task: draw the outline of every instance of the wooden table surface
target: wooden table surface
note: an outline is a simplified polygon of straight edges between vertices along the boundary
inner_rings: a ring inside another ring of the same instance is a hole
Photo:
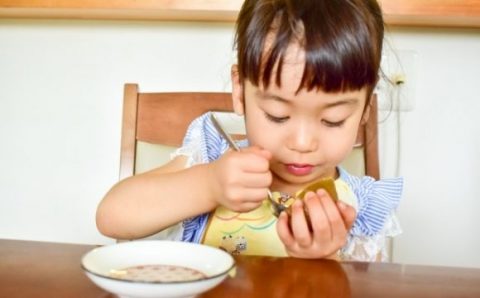
[[[228,278],[217,287],[199,297],[206,298],[227,297],[232,298],[251,297],[333,297],[338,298],[349,297],[480,297],[480,269],[404,265],[383,263],[364,263],[350,262],[340,263],[324,260],[305,260],[289,258],[257,257],[244,257],[236,257],[237,271],[234,278]],[[87,278],[80,266],[81,256],[96,246],[0,239],[0,297],[55,297],[82,298],[94,297],[113,298],[117,296],[101,290]]]

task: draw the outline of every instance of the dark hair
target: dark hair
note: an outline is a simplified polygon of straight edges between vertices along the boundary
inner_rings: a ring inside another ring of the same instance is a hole
[[[287,47],[295,40],[305,51],[305,68],[298,91],[303,88],[310,90],[317,88],[330,92],[357,90],[367,86],[370,95],[378,79],[384,31],[384,24],[381,10],[376,0],[246,0],[239,13],[236,29],[235,44],[238,54],[238,70],[241,81],[247,79],[257,86],[261,84],[265,87],[269,86],[275,64],[278,67],[274,78],[277,85],[281,85],[281,72]],[[274,39],[266,50],[265,43],[267,36],[273,35]]]

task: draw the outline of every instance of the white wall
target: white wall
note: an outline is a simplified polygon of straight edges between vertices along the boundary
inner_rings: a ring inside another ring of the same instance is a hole
[[[114,242],[97,233],[94,218],[96,205],[111,185],[117,181],[119,160],[122,87],[124,82],[139,82],[142,91],[163,90],[229,90],[229,66],[233,60],[231,49],[233,24],[141,22],[121,22],[0,20],[0,219],[0,238],[26,239],[67,242],[104,244]],[[479,93],[480,63],[480,31],[396,30],[390,35],[395,48],[416,51],[418,55],[418,74],[415,110],[402,114],[401,155],[400,171],[406,180],[405,195],[399,213],[405,233],[394,242],[394,260],[399,262],[480,267],[477,213],[480,208],[480,189],[473,186],[480,176],[476,170],[480,168],[480,126],[477,119],[480,109]],[[395,168],[394,143],[396,115],[392,115],[381,127],[383,176],[392,176]]]
[[[101,236],[96,230],[94,217],[96,206],[106,191],[118,178],[122,99],[124,82],[138,82],[142,90],[228,90],[229,66],[232,61],[232,26],[223,24],[139,23],[68,21],[20,21],[0,20],[0,139],[0,237],[84,243],[105,243],[113,241]]]
[[[480,176],[480,30],[410,30],[393,30],[392,43],[397,50],[413,50],[417,52],[417,76],[415,100],[416,106],[413,111],[401,113],[401,153],[400,172],[405,178],[405,194],[398,213],[405,233],[394,241],[394,261],[409,263],[454,265],[459,266],[480,267],[480,223],[478,215],[480,211],[480,190],[478,183]],[[394,114],[382,130],[384,171],[387,175],[392,172],[394,160],[386,148],[386,143],[394,143],[395,133],[388,129],[397,120]]]

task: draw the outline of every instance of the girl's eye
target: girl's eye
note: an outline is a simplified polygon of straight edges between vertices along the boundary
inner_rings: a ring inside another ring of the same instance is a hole
[[[277,123],[282,123],[288,120],[289,119],[288,115],[287,117],[276,117],[271,115],[267,113],[265,113],[266,118],[270,121]]]
[[[325,120],[322,120],[323,123],[328,127],[341,127],[345,122],[345,120],[334,122],[329,121]]]

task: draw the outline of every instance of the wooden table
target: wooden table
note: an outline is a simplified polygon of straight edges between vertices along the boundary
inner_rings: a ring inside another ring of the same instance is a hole
[[[376,263],[338,263],[334,261],[263,257],[237,257],[237,270],[236,275],[200,297],[205,298],[227,297],[232,298],[251,297],[274,297],[278,298],[297,297],[333,297],[337,298],[350,297],[480,297],[480,269],[420,266]],[[81,256],[95,246],[12,240],[0,240],[0,297],[52,297],[85,298],[92,297],[113,298],[117,296],[108,293],[95,286],[84,274],[80,266]]]

